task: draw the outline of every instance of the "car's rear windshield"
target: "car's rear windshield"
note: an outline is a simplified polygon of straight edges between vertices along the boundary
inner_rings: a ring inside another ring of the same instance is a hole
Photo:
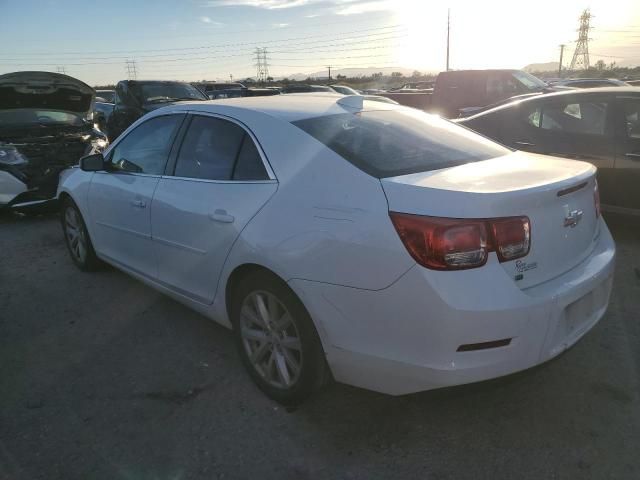
[[[408,109],[401,111],[395,110],[337,114],[301,120],[292,123],[365,172],[377,178],[383,178],[441,169],[497,157],[507,154],[510,150],[488,139],[434,115]]]

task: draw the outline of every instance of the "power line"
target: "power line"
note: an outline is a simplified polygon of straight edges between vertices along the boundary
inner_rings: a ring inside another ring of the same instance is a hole
[[[53,55],[94,55],[121,54],[118,59],[133,53],[162,52],[175,51],[179,52],[192,50],[211,49],[217,49],[236,46],[254,46],[258,44],[266,44],[283,43],[298,40],[303,40],[315,38],[322,38],[326,40],[327,35],[325,33],[300,37],[292,37],[275,40],[270,40],[258,42],[232,43],[212,45],[213,44],[190,47],[169,48],[153,49],[122,50],[104,51],[87,51],[65,52],[30,52],[22,53],[19,55],[32,56],[45,56],[49,57]],[[406,29],[405,25],[399,24],[380,27],[354,30],[335,33],[337,34],[331,38],[335,39],[341,36],[356,33],[386,30],[393,29]],[[0,53],[0,56],[5,55],[16,55],[15,51],[14,53],[4,54]],[[359,36],[351,36],[344,39],[356,38]],[[376,34],[368,34],[363,36],[370,36]],[[136,57],[141,57],[137,54]]]
[[[337,43],[326,43],[326,41],[302,42],[298,43],[298,45],[312,44],[310,45],[288,50],[271,50],[271,53],[297,53],[302,51],[312,53],[330,53],[338,51],[366,50],[384,48],[389,48],[389,45],[371,45],[372,43],[391,40],[396,40],[407,38],[408,34],[372,38],[372,36],[362,40],[355,40],[348,43],[351,45],[357,45],[366,44],[369,46],[362,48],[332,49],[326,50],[327,47],[338,46],[344,46],[344,41]],[[185,53],[176,58],[174,53],[168,54],[141,56],[136,56],[137,59],[142,59],[142,63],[158,63],[182,61],[190,61],[206,59],[209,60],[215,52],[196,52],[192,53]],[[79,59],[75,59],[77,63],[69,63],[69,59],[65,59],[65,64],[72,65],[101,65],[118,64],[122,62],[123,57],[118,56],[114,57],[105,57],[96,61],[78,62]],[[244,57],[248,54],[255,52],[255,49],[247,49],[241,50],[225,49],[226,52],[238,52],[227,55],[216,55],[216,58],[223,58]],[[40,63],[36,62],[26,63],[11,63],[10,60],[22,61],[15,59],[0,59],[0,65],[28,66],[47,65],[57,65],[57,63]],[[194,57],[189,55],[205,55],[207,56]],[[155,59],[157,57],[173,57],[171,58]],[[118,59],[116,61],[102,61],[102,60]],[[322,47],[325,50],[317,50]],[[151,61],[146,59],[151,57]],[[87,60],[95,60],[91,58]]]

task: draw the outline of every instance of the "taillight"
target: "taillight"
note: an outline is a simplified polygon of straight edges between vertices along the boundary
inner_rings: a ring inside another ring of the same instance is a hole
[[[528,255],[530,245],[530,225],[528,217],[513,217],[493,219],[451,219],[390,212],[390,218],[408,252],[419,264],[431,269],[440,270],[459,270],[480,267],[486,263],[489,252],[496,251],[500,262],[508,261]]]
[[[492,229],[494,244],[494,248],[500,262],[508,261],[523,257],[528,254],[530,247],[530,225],[528,217],[509,217],[511,218],[495,219],[489,221]]]
[[[595,182],[594,193],[594,202],[595,206],[596,218],[599,218],[601,214],[600,197],[599,193],[599,189],[597,181]]]

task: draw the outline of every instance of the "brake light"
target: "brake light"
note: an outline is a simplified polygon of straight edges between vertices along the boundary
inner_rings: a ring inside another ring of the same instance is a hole
[[[493,235],[495,250],[500,262],[508,261],[522,257],[528,254],[530,247],[530,225],[528,217],[511,217],[513,218],[496,219],[490,220]]]
[[[599,189],[597,181],[595,182],[594,193],[594,202],[595,206],[596,218],[599,218],[601,214],[600,197],[599,193]]]
[[[458,270],[481,267],[486,263],[489,252],[496,251],[500,262],[508,261],[528,255],[530,247],[530,225],[528,217],[513,217],[493,219],[451,219],[390,212],[390,218],[408,252],[420,265],[437,270]]]

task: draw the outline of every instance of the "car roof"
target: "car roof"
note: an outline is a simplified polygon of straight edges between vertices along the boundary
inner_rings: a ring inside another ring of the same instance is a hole
[[[336,114],[353,113],[354,109],[342,105],[337,101],[354,97],[331,93],[306,93],[283,95],[249,97],[222,99],[213,101],[193,102],[181,102],[163,108],[164,111],[196,111],[212,113],[221,113],[221,110],[232,110],[255,111],[290,122],[310,118]],[[385,110],[403,108],[396,105],[364,100],[362,111]]]
[[[516,104],[525,104],[531,102],[546,101],[544,100],[565,96],[595,96],[605,94],[615,95],[626,94],[631,94],[640,95],[640,87],[626,86],[612,86],[610,87],[602,87],[586,89],[575,89],[532,96],[501,105],[491,109],[486,110],[474,115],[461,119],[462,122],[475,118],[490,114],[494,112],[510,108]]]

